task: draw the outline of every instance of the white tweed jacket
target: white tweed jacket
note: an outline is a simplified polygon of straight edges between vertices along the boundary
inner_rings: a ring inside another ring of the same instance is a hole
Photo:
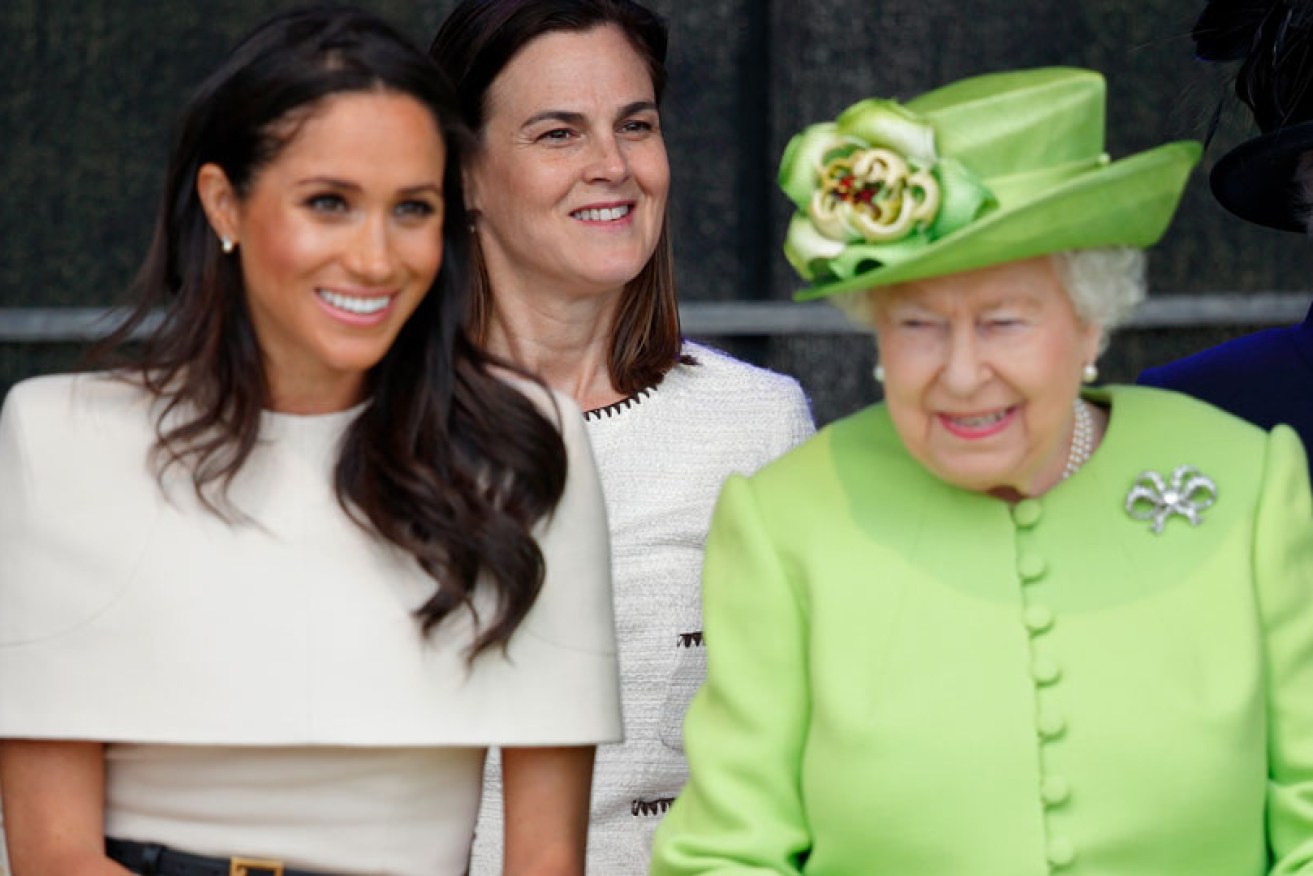
[[[809,437],[815,431],[808,403],[796,380],[747,364],[705,346],[686,342],[684,352],[696,359],[697,365],[677,365],[655,389],[585,415],[607,507],[613,552],[613,577],[625,742],[598,748],[590,822],[588,872],[602,876],[646,874],[653,830],[688,778],[680,731],[685,710],[705,673],[699,585],[704,543],[716,497],[729,473],[750,473]],[[502,820],[499,764],[490,756],[470,876],[501,876]]]

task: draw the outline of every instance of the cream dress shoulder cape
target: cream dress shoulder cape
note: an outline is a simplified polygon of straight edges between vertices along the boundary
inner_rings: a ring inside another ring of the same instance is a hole
[[[187,476],[175,467],[160,484],[149,465],[155,420],[150,397],[132,384],[91,376],[38,378],[13,388],[0,415],[0,736],[203,745],[290,746],[450,746],[588,744],[621,737],[605,511],[581,419],[569,400],[532,389],[562,429],[569,456],[569,482],[558,508],[537,530],[548,574],[538,601],[506,649],[464,660],[475,622],[463,612],[424,638],[412,613],[436,586],[405,554],[353,524],[336,500],[330,479],[339,439],[356,412],[310,417],[265,414],[261,443],[232,486],[231,497],[251,522],[229,524],[200,507]]]

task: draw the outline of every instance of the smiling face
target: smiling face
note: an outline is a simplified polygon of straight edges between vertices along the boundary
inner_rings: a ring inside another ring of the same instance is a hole
[[[547,290],[564,297],[616,294],[643,269],[656,248],[665,215],[669,172],[651,77],[641,57],[617,27],[605,26],[582,32],[551,32],[531,41],[501,70],[486,94],[486,119],[478,150],[466,172],[467,204],[477,212],[476,230],[497,301],[535,296]]]
[[[431,112],[414,98],[385,91],[330,96],[305,116],[276,157],[259,171],[244,194],[236,192],[217,165],[205,165],[198,175],[198,191],[215,232],[239,244],[232,258],[240,258],[248,311],[259,344],[274,409],[304,413],[344,409],[362,398],[366,373],[381,360],[434,281],[442,259],[442,186],[446,149]]]
[[[874,319],[885,378],[886,403],[897,432],[912,456],[941,480],[971,491],[1040,495],[1058,482],[1065,465],[1083,366],[1095,361],[1100,330],[1079,320],[1047,256],[899,285],[875,292]]]

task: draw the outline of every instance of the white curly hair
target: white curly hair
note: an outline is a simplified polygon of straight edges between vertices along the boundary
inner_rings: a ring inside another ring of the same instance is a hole
[[[1114,247],[1058,252],[1050,256],[1058,278],[1069,297],[1079,320],[1100,329],[1100,353],[1106,348],[1109,334],[1127,320],[1146,295],[1145,269],[1146,259],[1143,250],[1129,247]],[[855,324],[870,330],[875,328],[875,307],[881,294],[880,287],[831,297],[829,301],[841,310]],[[1313,162],[1310,162],[1309,187],[1313,193]]]

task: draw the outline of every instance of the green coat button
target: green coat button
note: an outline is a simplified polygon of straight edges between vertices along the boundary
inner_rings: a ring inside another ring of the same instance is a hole
[[[1064,803],[1070,798],[1070,789],[1069,782],[1062,776],[1051,776],[1044,780],[1041,787],[1041,797],[1046,806],[1053,807]]]
[[[1042,505],[1037,499],[1024,499],[1012,507],[1012,516],[1015,523],[1019,526],[1026,528],[1034,526],[1042,516]]]
[[[1035,554],[1024,554],[1018,560],[1017,570],[1022,579],[1028,582],[1034,581],[1042,577],[1047,570],[1047,564],[1043,557]]]
[[[1074,861],[1075,853],[1071,841],[1064,837],[1055,837],[1049,841],[1047,856],[1050,864],[1056,868],[1066,867]]]
[[[1066,728],[1065,718],[1055,710],[1043,710],[1037,718],[1037,730],[1040,736],[1047,740],[1052,740],[1062,735]]]
[[[1055,618],[1053,612],[1044,605],[1033,605],[1026,608],[1023,614],[1023,621],[1028,630],[1034,634],[1045,632],[1053,626]]]
[[[1032,677],[1038,684],[1047,685],[1056,682],[1061,674],[1058,665],[1050,657],[1038,656],[1032,661]]]

